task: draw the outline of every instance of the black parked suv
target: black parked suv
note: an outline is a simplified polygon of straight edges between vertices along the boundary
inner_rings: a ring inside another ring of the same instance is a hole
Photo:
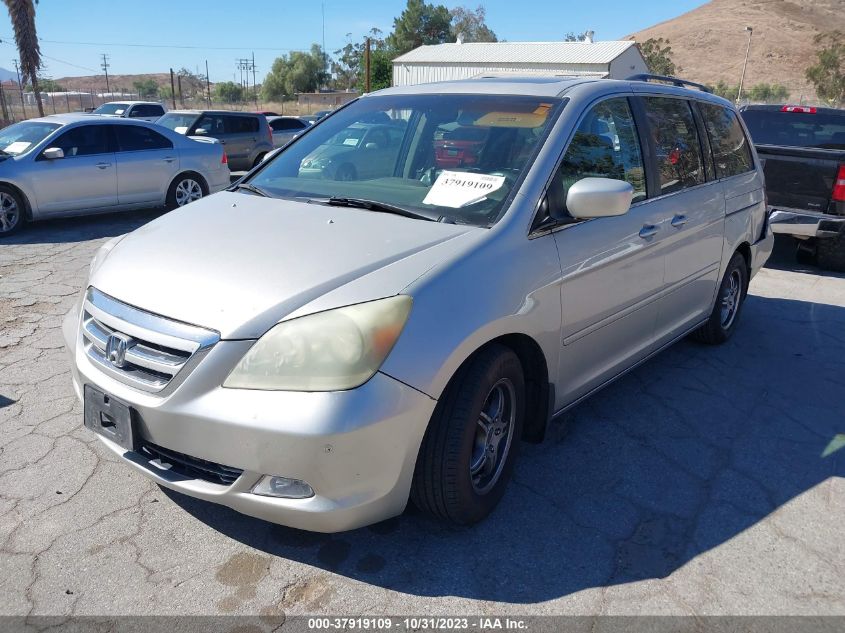
[[[244,112],[203,110],[175,110],[169,112],[155,122],[179,133],[192,136],[215,138],[224,144],[230,169],[234,171],[247,170],[260,163],[266,153],[273,149],[272,133],[265,116],[261,114]]]

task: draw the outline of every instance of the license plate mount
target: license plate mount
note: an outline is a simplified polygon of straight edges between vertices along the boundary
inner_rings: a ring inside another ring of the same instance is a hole
[[[84,392],[84,425],[96,433],[114,442],[126,450],[134,450],[134,434],[132,410],[128,405],[101,391],[96,389],[89,385],[85,385]]]

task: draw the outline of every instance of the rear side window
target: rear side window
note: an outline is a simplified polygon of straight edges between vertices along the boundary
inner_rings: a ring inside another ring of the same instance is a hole
[[[53,147],[57,147],[63,150],[65,157],[77,157],[107,153],[111,152],[109,137],[109,125],[81,125],[66,132],[49,145]]]
[[[798,112],[786,112],[778,110],[766,110],[750,109],[741,113],[755,144],[760,144],[840,150],[845,150],[845,112],[840,114],[825,112],[808,113]]]
[[[699,103],[700,110],[707,130],[714,158],[717,178],[723,178],[748,172],[753,169],[753,162],[750,145],[739,122],[736,113],[727,108],[712,104]]]
[[[257,117],[235,116],[225,116],[226,133],[233,134],[244,134],[258,132],[259,128],[259,123]]]
[[[157,132],[148,128],[136,125],[120,125],[115,128],[119,151],[135,151],[155,149],[171,149],[173,146],[170,140]]]
[[[227,131],[224,119],[229,118],[222,115],[203,115],[195,125],[195,130],[204,129],[206,134],[213,137],[227,133]]]
[[[558,184],[553,183],[553,187],[562,187],[562,191],[550,192],[552,198],[560,197],[560,204],[564,200],[569,187],[577,181],[587,177],[600,177],[624,180],[634,187],[634,202],[644,199],[646,195],[646,183],[640,144],[633,116],[626,98],[615,98],[601,102],[590,110],[580,124],[564,156],[558,176],[560,180]]]
[[[655,150],[660,179],[661,195],[676,192],[705,182],[705,171],[701,151],[700,141],[690,105],[687,100],[661,97],[647,97],[644,99],[651,137]]]
[[[292,131],[299,130],[305,127],[306,124],[295,119],[277,119],[270,122],[271,128],[275,131]]]
[[[140,105],[136,105],[129,114],[134,117],[161,117],[164,113],[163,106],[151,104],[144,104]]]

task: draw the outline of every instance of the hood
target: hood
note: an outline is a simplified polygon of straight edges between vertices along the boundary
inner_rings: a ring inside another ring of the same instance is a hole
[[[243,193],[221,192],[167,214],[125,236],[95,272],[89,283],[102,291],[130,305],[177,320],[217,330],[223,338],[258,338],[287,314],[309,312],[300,308],[322,297],[319,309],[328,309],[327,296],[343,305],[394,295],[461,246],[465,239],[487,233],[485,229],[410,219],[383,213],[265,198]]]

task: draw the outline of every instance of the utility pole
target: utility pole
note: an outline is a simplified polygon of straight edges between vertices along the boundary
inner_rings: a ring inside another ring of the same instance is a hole
[[[108,62],[108,58],[107,54],[102,54],[102,62],[101,67],[104,71],[105,75],[106,87],[106,93],[110,93],[108,70],[110,66]]]
[[[205,60],[206,74],[207,95],[208,99],[208,107],[211,108],[212,103],[210,87],[210,82],[208,64],[207,60]]]
[[[2,82],[0,82],[0,106],[2,106],[3,119],[6,124],[11,122],[9,115],[9,111],[7,107],[5,95],[4,90],[3,92]]]
[[[24,88],[21,82],[19,63],[17,59],[13,61],[15,68],[20,92],[20,96],[22,108],[23,118],[25,119],[27,118],[25,105],[24,94]]]
[[[753,27],[747,25],[744,30],[748,32],[748,40],[744,63],[741,78],[739,85],[737,99],[736,101],[738,105],[741,100],[743,86],[746,72],[750,49],[750,46],[753,33]]]
[[[183,97],[182,88],[181,75],[177,75],[177,81],[180,107],[184,107],[184,101]]]
[[[258,102],[258,96],[256,84],[256,69],[254,57],[254,50],[252,53],[252,60],[251,65],[252,63],[253,84],[254,102],[257,110]]]
[[[174,111],[176,108],[176,94],[174,82],[174,72],[172,68],[170,68],[170,78],[171,88],[172,104]]]
[[[365,56],[365,79],[364,92],[367,93],[371,92],[371,39],[366,37]]]

